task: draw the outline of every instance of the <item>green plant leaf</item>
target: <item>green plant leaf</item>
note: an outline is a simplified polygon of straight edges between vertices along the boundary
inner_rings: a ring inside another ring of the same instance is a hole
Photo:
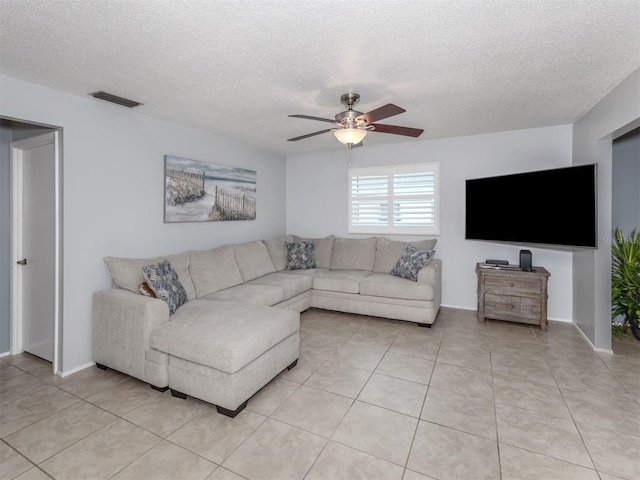
[[[620,315],[624,317],[626,326],[640,317],[640,233],[635,229],[626,235],[617,227],[613,233],[611,278],[612,306],[612,319]]]

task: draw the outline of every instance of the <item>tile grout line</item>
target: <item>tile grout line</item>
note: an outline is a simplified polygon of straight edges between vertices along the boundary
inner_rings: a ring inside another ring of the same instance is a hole
[[[351,404],[342,417],[338,425],[333,431],[331,435],[328,439],[320,453],[314,460],[314,461],[307,471],[304,477],[306,477],[312,469],[326,448],[328,444],[332,441],[345,447],[355,450],[372,457],[398,466],[404,469],[403,472],[403,477],[411,450],[420,419],[418,415],[416,425],[407,457],[403,465],[399,465],[361,450],[352,446],[346,445],[338,441],[333,439],[334,435],[338,431],[344,420],[353,406],[358,401],[365,404],[370,405],[403,415],[406,415],[391,409],[368,403],[358,399],[364,389],[377,369],[380,365],[393,344],[400,334],[401,333],[396,333],[393,340],[387,348],[374,368],[370,373],[368,378],[354,398],[345,397],[351,399]],[[360,329],[367,324],[365,323],[348,338],[343,345],[348,344],[348,340],[360,330]],[[324,365],[330,359],[328,359],[322,364]],[[377,348],[375,347],[364,346],[369,348]],[[312,386],[307,386],[310,388],[316,388]],[[324,391],[322,388],[318,390]],[[330,393],[336,394],[333,392],[327,392]],[[391,378],[397,378],[396,376]],[[412,383],[418,383],[417,381]],[[358,345],[363,346],[365,345]],[[426,392],[425,397],[426,399]],[[424,399],[423,404],[424,406]]]
[[[489,354],[490,356],[491,379],[493,398],[493,410],[495,423],[496,443],[497,452],[498,458],[498,467],[500,480],[502,480],[503,475],[502,468],[502,458],[500,446],[500,438],[498,426],[497,412],[496,403],[498,403],[496,399],[495,386],[494,380],[493,365],[493,353],[491,350]]]
[[[580,439],[592,465],[594,470],[601,479],[601,473],[607,473],[605,472],[600,472],[597,467],[596,463],[580,429],[578,423],[574,417],[574,414],[565,397],[565,394],[558,384],[553,369],[550,368],[553,377],[556,382],[556,384],[565,405]],[[594,425],[587,422],[580,422],[602,429],[609,430],[609,429],[598,425]],[[596,356],[605,366],[609,370],[605,362],[597,355]],[[610,430],[615,432],[620,433],[615,430]],[[614,376],[614,378],[618,379]]]
[[[543,359],[549,370],[554,381],[554,385],[560,394],[564,405],[571,418],[574,427],[579,436],[583,446],[588,455],[594,470],[598,476],[600,476],[595,466],[595,462],[594,462],[575,421],[573,414],[558,383],[556,376],[547,359],[546,355],[544,354]],[[510,446],[517,448],[534,453],[534,454],[541,455],[547,458],[568,463],[584,468],[588,468],[573,462],[570,462],[566,460],[562,460],[552,456],[534,451],[529,449],[514,445]],[[553,417],[555,416],[529,409],[524,410],[530,411],[547,416]],[[505,443],[506,446],[511,444]],[[563,418],[562,416],[557,418]]]

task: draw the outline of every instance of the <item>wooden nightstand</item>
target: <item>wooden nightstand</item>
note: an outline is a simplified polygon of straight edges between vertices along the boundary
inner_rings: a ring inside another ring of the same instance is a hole
[[[504,268],[487,267],[479,263],[476,267],[478,279],[478,321],[483,322],[487,318],[539,325],[542,331],[546,331],[547,325],[547,285],[550,274],[545,268],[536,266],[531,273],[508,267]]]

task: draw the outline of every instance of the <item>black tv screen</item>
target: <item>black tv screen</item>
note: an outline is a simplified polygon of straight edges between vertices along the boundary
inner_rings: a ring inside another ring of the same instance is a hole
[[[466,180],[466,239],[516,243],[553,245],[575,247],[597,247],[596,188],[596,165],[581,165],[556,169]]]

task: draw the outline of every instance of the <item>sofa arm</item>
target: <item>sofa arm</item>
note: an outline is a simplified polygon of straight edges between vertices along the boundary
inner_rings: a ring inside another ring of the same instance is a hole
[[[421,283],[426,283],[434,285],[441,283],[441,277],[442,263],[440,259],[432,259],[429,263],[418,272],[418,276],[417,281]]]
[[[424,283],[433,286],[433,309],[437,312],[441,305],[442,291],[442,261],[439,259],[432,259],[427,266],[421,269],[418,273],[418,283]]]
[[[145,377],[145,354],[149,346],[149,342],[152,331],[159,325],[169,322],[169,310],[167,304],[161,300],[145,296],[121,289],[110,289],[94,292],[93,297],[93,358],[95,362],[142,380],[147,381]]]

